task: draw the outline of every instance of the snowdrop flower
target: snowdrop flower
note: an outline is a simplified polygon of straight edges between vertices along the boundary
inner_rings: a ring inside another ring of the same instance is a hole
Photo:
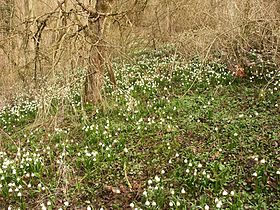
[[[252,176],[257,177],[257,173],[255,171],[252,175]]]
[[[151,185],[152,184],[152,180],[148,180],[148,184]]]
[[[226,196],[227,194],[228,196],[228,193],[225,189],[222,193],[222,195]]]
[[[184,188],[182,188],[181,191],[182,194],[185,194],[186,192]]]
[[[217,209],[218,208],[221,208],[222,206],[222,202],[220,201],[219,200],[216,204]]]
[[[152,201],[152,206],[156,206],[156,202],[154,201]]]
[[[263,164],[266,162],[265,159],[263,159],[259,162]]]
[[[147,200],[145,203],[146,206],[150,206],[150,202]]]
[[[134,208],[135,204],[134,206],[134,203],[130,203],[130,207],[133,208]]]
[[[173,206],[173,202],[170,201],[169,204],[170,208],[171,207]]]
[[[40,205],[42,210],[47,210],[47,208],[43,202],[41,205]]]
[[[159,178],[156,174],[155,179],[155,181],[158,182],[160,182],[160,176]]]
[[[204,208],[205,210],[209,210],[211,208],[206,204]]]
[[[234,192],[234,191],[231,191],[230,193],[233,197],[235,193]]]

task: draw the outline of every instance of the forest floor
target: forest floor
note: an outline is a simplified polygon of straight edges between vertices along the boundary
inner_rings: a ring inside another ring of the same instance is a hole
[[[108,83],[104,91],[104,102],[101,106],[81,105],[80,87],[79,83],[62,94],[51,93],[44,103],[38,99],[22,99],[16,104],[4,107],[0,114],[0,209],[77,209],[237,209],[280,209],[280,131],[279,70],[268,67],[256,67],[247,72],[247,77],[235,78],[219,60],[202,64],[198,59],[187,62],[171,50],[164,49],[154,52],[140,52],[134,55],[132,60],[125,64],[115,61],[114,66],[118,81],[118,87],[114,90]],[[265,74],[264,69],[270,69]]]

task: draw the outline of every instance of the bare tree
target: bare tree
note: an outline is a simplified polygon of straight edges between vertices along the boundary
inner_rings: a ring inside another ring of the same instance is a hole
[[[88,26],[85,32],[90,41],[89,62],[88,60],[89,65],[86,77],[85,92],[84,98],[86,102],[97,103],[102,100],[102,95],[101,93],[104,80],[104,74],[106,61],[107,57],[106,48],[105,34],[107,17],[111,15],[110,11],[112,0],[96,0],[94,5],[91,0],[88,6],[84,5],[80,0],[76,0],[77,4],[85,11],[87,12],[88,16]],[[95,9],[89,9],[93,7]]]

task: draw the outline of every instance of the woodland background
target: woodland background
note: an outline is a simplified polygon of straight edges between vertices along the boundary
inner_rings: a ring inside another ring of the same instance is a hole
[[[96,1],[88,0],[79,1],[71,0],[48,1],[26,0],[1,0],[0,9],[0,79],[1,94],[8,98],[19,92],[37,91],[41,87],[51,87],[61,84],[69,84],[75,82],[73,75],[79,69],[89,69],[97,62],[91,60],[101,46],[104,55],[99,68],[111,69],[111,77],[115,77],[110,66],[111,60],[117,57],[125,60],[129,59],[129,53],[141,48],[152,48],[156,49],[165,44],[175,45],[177,50],[187,58],[198,56],[205,60],[218,58],[227,62],[229,69],[233,69],[237,65],[244,67],[252,65],[246,58],[248,53],[252,48],[261,51],[263,55],[272,59],[275,63],[279,64],[280,10],[280,2],[276,0],[167,0],[117,0],[99,1],[105,5],[103,9],[107,15],[101,17],[102,25],[99,32],[89,28],[89,10],[96,11]],[[103,40],[98,45],[95,40]],[[101,78],[91,78],[95,80],[104,80]],[[87,7],[82,9],[81,5]]]

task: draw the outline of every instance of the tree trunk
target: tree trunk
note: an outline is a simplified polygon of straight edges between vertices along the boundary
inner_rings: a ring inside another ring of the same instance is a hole
[[[24,22],[25,20],[24,29],[24,33],[22,46],[24,55],[23,56],[23,73],[22,70],[19,70],[19,75],[22,80],[24,85],[26,85],[25,76],[26,72],[29,70],[30,54],[31,45],[30,40],[30,25],[29,21],[32,15],[33,9],[33,2],[30,0],[24,0]]]
[[[104,38],[104,33],[106,22],[106,17],[103,15],[98,15],[98,13],[107,13],[109,9],[108,2],[105,0],[96,0],[95,9],[96,13],[90,14],[89,19],[88,17],[89,34],[88,34],[91,40],[91,46],[89,54],[90,54],[89,59],[89,65],[86,78],[85,91],[85,102],[92,103],[97,103],[102,101],[102,93],[101,93],[104,80],[105,61],[106,57],[106,53],[104,43],[105,45]]]

